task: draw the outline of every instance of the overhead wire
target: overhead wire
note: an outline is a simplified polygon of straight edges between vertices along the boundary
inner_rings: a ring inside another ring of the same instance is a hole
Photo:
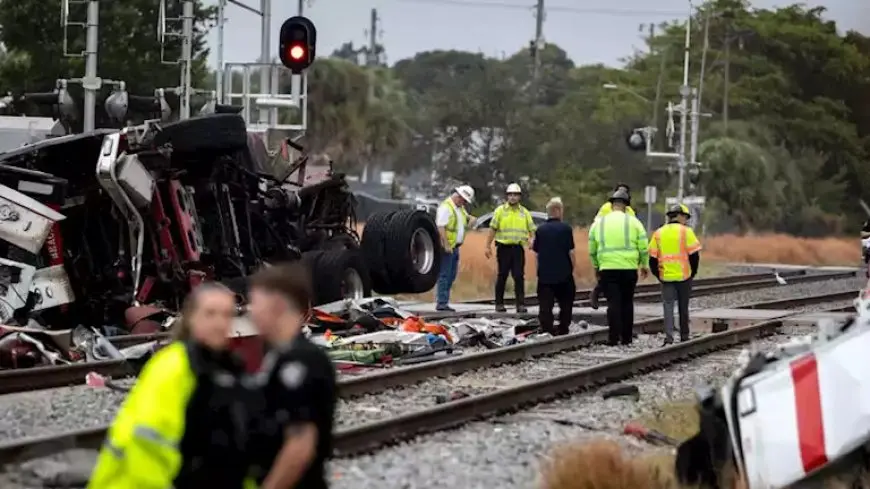
[[[552,12],[630,17],[643,17],[647,18],[651,16],[672,17],[680,17],[685,15],[685,11],[621,9],[576,7],[555,5],[548,5],[545,10]],[[535,7],[530,4],[525,4],[495,1],[473,0],[395,0],[401,3],[407,3],[428,4],[463,7],[479,7],[519,10],[530,10]]]

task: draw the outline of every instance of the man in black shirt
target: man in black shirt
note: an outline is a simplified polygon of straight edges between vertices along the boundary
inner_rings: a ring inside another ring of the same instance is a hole
[[[270,351],[255,382],[261,404],[254,409],[251,443],[253,474],[261,489],[324,489],[329,486],[326,481],[325,463],[332,451],[332,430],[336,399],[335,370],[327,354],[305,338],[301,331],[310,310],[312,293],[309,273],[300,263],[265,268],[251,278],[249,312],[254,325],[270,345]]]
[[[563,335],[568,333],[572,317],[572,311],[575,292],[575,285],[573,274],[575,263],[573,231],[570,226],[561,221],[563,213],[563,204],[560,198],[556,197],[548,202],[546,208],[548,215],[547,221],[536,230],[532,248],[537,254],[538,265],[537,270],[538,277],[537,292],[539,300],[539,321],[543,330],[555,335]],[[559,304],[559,327],[555,331],[553,311],[554,302]]]

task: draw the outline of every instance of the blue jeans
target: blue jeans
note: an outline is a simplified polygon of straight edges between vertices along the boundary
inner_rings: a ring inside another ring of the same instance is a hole
[[[442,306],[448,305],[451,288],[457,276],[459,261],[459,250],[457,246],[451,253],[442,253],[441,264],[436,291],[436,301],[437,305]]]

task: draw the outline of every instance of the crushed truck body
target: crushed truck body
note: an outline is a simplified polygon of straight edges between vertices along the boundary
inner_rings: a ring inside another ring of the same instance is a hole
[[[40,353],[32,340],[44,331],[72,330],[80,326],[102,336],[165,331],[187,292],[203,281],[221,281],[238,293],[240,306],[245,303],[246,277],[266,264],[302,259],[312,270],[319,305],[345,298],[364,298],[374,293],[424,293],[434,286],[439,270],[440,242],[433,219],[424,212],[412,209],[374,215],[360,237],[354,213],[354,198],[343,175],[330,169],[318,179],[304,178],[308,155],[291,141],[301,156],[276,168],[256,135],[248,134],[243,119],[235,114],[213,114],[165,124],[153,122],[120,130],[108,129],[47,139],[0,154],[0,284],[2,324],[9,327],[0,331],[0,368],[57,362]],[[65,345],[43,347],[61,352],[61,359],[70,360]],[[14,340],[2,340],[11,333]]]

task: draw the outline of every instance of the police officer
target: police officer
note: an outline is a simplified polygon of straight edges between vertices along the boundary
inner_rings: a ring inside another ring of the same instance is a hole
[[[459,249],[463,242],[467,230],[474,226],[476,219],[467,212],[466,207],[473,204],[475,194],[473,188],[467,185],[463,185],[456,188],[449,197],[440,204],[436,212],[436,224],[441,239],[442,249],[441,265],[436,288],[436,311],[455,311],[449,305],[450,290],[458,274],[459,262]]]
[[[247,427],[244,417],[238,415],[242,410],[243,391],[239,379],[244,368],[227,351],[233,319],[236,315],[235,294],[224,286],[212,283],[199,286],[186,300],[181,318],[173,328],[176,340],[156,353],[147,363],[112,424],[88,485],[88,489],[142,489],[173,488],[180,489],[256,487],[251,479],[245,482],[247,465],[244,461]]]
[[[610,198],[611,212],[598,220],[589,232],[589,254],[603,293],[608,300],[607,316],[609,331],[609,345],[616,345],[620,340],[624,345],[631,344],[633,337],[634,307],[633,298],[639,272],[642,280],[648,275],[648,246],[646,233],[643,224],[635,217],[626,213],[630,200],[628,192],[620,188]]]
[[[496,241],[496,252],[498,271],[495,286],[495,293],[496,311],[505,313],[504,299],[505,289],[508,273],[513,277],[516,299],[516,309],[519,314],[527,311],[524,302],[524,284],[525,248],[533,239],[535,227],[531,214],[520,202],[522,191],[520,186],[512,182],[506,189],[507,202],[494,210],[486,245],[485,255],[488,259],[492,257],[492,242]]]
[[[662,284],[662,296],[664,311],[665,345],[673,344],[674,318],[674,302],[678,304],[680,335],[681,341],[687,341],[689,337],[689,304],[692,280],[697,273],[700,260],[701,245],[692,229],[687,224],[690,214],[687,207],[680,203],[669,208],[666,214],[668,223],[656,230],[652,236],[649,245],[649,265],[653,274]]]
[[[625,209],[625,213],[631,216],[635,216],[635,212],[630,204],[630,187],[624,183],[618,183],[613,190],[615,192],[623,189],[629,196],[629,202]],[[590,293],[590,304],[593,309],[598,309],[599,305],[599,299],[601,292],[600,284],[596,283],[596,285]],[[594,219],[593,224],[598,221],[601,217],[605,216],[612,211],[612,204],[608,199],[599,209]]]
[[[249,313],[255,327],[271,348],[252,388],[261,394],[260,403],[254,407],[250,452],[253,476],[261,489],[323,489],[327,488],[325,464],[332,452],[332,429],[337,396],[334,368],[328,355],[304,336],[302,329],[311,309],[312,293],[309,271],[298,262],[265,268],[250,278]]]

